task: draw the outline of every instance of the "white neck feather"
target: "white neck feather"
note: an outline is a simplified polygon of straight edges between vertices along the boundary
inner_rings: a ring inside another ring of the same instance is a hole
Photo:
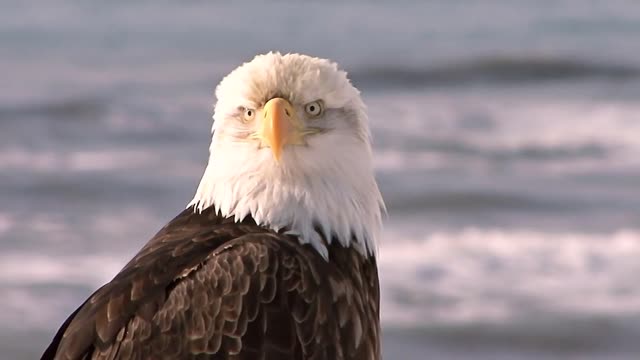
[[[375,256],[381,224],[381,215],[384,205],[373,174],[370,147],[368,141],[338,134],[325,133],[318,139],[310,139],[308,146],[296,146],[287,148],[279,164],[274,161],[269,149],[258,149],[252,144],[223,141],[214,134],[209,162],[195,196],[188,206],[195,206],[196,211],[201,211],[212,206],[224,216],[234,217],[237,222],[249,215],[260,225],[276,230],[288,229],[288,233],[297,235],[301,244],[310,243],[326,260],[329,256],[327,245],[323,239],[337,239],[343,247],[353,247],[365,256]],[[315,228],[321,229],[319,234]]]

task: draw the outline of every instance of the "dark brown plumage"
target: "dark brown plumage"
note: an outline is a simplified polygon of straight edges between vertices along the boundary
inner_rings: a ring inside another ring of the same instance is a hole
[[[375,257],[366,258],[354,249],[342,247],[336,240],[329,247],[330,261],[325,261],[310,245],[300,245],[298,239],[260,227],[250,217],[239,223],[218,215],[210,208],[199,214],[190,207],[176,217],[145,245],[114,279],[95,292],[61,327],[41,359],[262,359],[266,360],[331,359],[379,359],[379,288]]]

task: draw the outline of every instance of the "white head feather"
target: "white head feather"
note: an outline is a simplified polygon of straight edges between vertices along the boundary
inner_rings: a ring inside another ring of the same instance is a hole
[[[337,239],[344,247],[352,246],[366,256],[375,256],[384,205],[374,177],[367,115],[358,90],[349,82],[345,72],[338,69],[336,64],[327,60],[296,54],[268,53],[240,66],[223,79],[217,88],[212,140],[208,165],[195,195],[189,205],[200,211],[212,206],[224,216],[232,216],[238,221],[249,215],[259,224],[276,230],[287,229],[289,233],[297,235],[301,243],[309,243],[327,260],[328,250],[323,238],[330,242]],[[306,137],[306,145],[289,145],[284,148],[280,160],[276,161],[269,148],[260,147],[259,142],[248,135],[255,130],[255,124],[242,122],[243,109],[261,109],[267,101],[275,97],[286,98],[306,125],[322,128],[321,132]],[[307,118],[303,105],[320,99],[324,106],[324,113],[319,118]]]

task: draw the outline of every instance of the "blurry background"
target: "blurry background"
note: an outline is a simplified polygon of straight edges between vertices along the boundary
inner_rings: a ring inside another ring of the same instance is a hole
[[[0,0],[0,329],[0,359],[32,359],[38,357],[60,324],[90,293],[113,276],[157,230],[182,209],[191,198],[207,161],[214,88],[223,75],[258,53],[274,50],[302,52],[337,60],[361,90],[369,109],[375,144],[376,170],[390,212],[380,250],[385,359],[639,359],[640,340],[640,4],[635,1],[512,1],[393,1],[301,2],[133,1],[90,2],[75,0],[40,1]]]

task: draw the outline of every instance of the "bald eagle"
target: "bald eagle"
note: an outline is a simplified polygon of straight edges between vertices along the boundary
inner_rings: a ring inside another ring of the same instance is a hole
[[[380,359],[379,286],[376,259],[376,240],[379,235],[384,204],[374,177],[368,120],[360,94],[334,62],[298,54],[270,53],[258,56],[231,72],[218,84],[209,161],[193,199],[181,213],[160,230],[112,280],[97,290],[64,322],[43,355],[43,359],[355,359]]]

